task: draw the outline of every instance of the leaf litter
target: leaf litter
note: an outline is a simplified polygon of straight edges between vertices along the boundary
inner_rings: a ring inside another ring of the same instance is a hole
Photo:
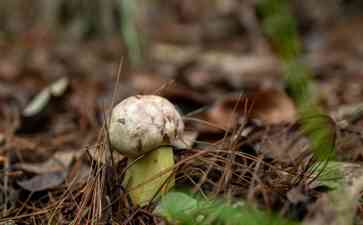
[[[314,80],[318,88],[317,93],[322,106],[337,120],[337,126],[330,129],[337,132],[336,138],[328,139],[328,146],[336,144],[337,158],[326,167],[339,167],[342,171],[333,175],[320,174],[319,166],[313,171],[308,170],[316,165],[311,153],[312,146],[307,133],[301,132],[301,119],[294,103],[285,91],[278,58],[261,35],[259,26],[252,29],[253,20],[258,23],[258,16],[243,17],[237,10],[248,6],[229,0],[217,6],[212,4],[202,13],[195,13],[184,1],[164,6],[175,13],[166,13],[159,31],[150,35],[158,39],[150,50],[150,64],[140,71],[125,67],[119,76],[118,91],[113,103],[135,93],[163,95],[172,101],[184,115],[188,132],[185,143],[175,147],[176,164],[173,170],[176,174],[177,187],[190,189],[204,198],[223,197],[229,200],[244,199],[260,208],[274,211],[305,224],[338,224],[351,223],[362,224],[362,204],[356,200],[361,197],[362,125],[362,117],[359,111],[363,92],[359,82],[362,78],[355,45],[362,44],[360,39],[346,31],[362,24],[357,17],[353,24],[343,29],[339,26],[328,29],[326,46],[309,43],[311,54],[306,56],[315,73]],[[0,62],[0,133],[3,140],[0,144],[0,187],[1,223],[8,221],[17,224],[71,224],[162,224],[163,218],[153,213],[155,208],[164,206],[154,203],[142,208],[133,206],[121,184],[127,160],[122,156],[111,153],[104,130],[116,80],[117,63],[124,54],[123,47],[114,39],[104,42],[95,40],[80,44],[55,40],[35,32],[19,38],[18,44],[6,43],[7,47],[0,46],[5,53]],[[211,17],[212,27],[202,21]],[[347,187],[340,192],[336,190],[339,185]],[[308,41],[318,41],[309,37],[302,36]],[[348,103],[352,108],[341,111]],[[257,41],[250,37],[261,37]],[[343,185],[339,178],[343,174]],[[30,115],[31,120],[23,120]],[[226,29],[230,32],[217,32]],[[187,201],[193,207],[193,201]]]

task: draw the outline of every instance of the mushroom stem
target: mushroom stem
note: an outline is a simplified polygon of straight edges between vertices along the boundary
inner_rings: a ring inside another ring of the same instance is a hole
[[[135,205],[142,206],[147,205],[157,195],[165,193],[174,185],[175,179],[172,170],[165,172],[166,170],[171,169],[174,165],[173,148],[169,146],[162,146],[157,149],[143,155],[142,158],[136,160],[130,159],[128,160],[129,167],[126,172],[124,180],[123,185],[129,193],[132,201]]]

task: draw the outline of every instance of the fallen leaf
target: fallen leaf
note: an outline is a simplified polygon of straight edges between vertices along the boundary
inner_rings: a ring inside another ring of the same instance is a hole
[[[234,55],[229,53],[219,52],[210,51],[205,53],[198,58],[198,64],[202,67],[210,71],[213,71],[218,74],[223,74],[227,82],[232,86],[236,88],[241,88],[245,83],[254,81],[263,82],[279,79],[278,78],[281,71],[281,67],[277,59],[273,57],[269,56],[249,55]]]
[[[68,152],[58,152],[54,154],[51,158],[44,162],[40,163],[19,163],[14,166],[18,169],[25,170],[25,171],[37,174],[37,175],[27,180],[17,181],[20,186],[26,190],[31,191],[41,191],[53,188],[63,183],[68,174],[69,168],[74,160],[80,157],[84,153],[81,151],[70,151]]]
[[[284,92],[277,90],[271,89],[267,90],[261,91],[247,97],[251,103],[252,107],[251,112],[253,117],[262,120],[263,123],[267,125],[283,123],[290,122],[295,122],[297,114],[295,106],[291,98],[287,96]]]
[[[38,95],[36,95],[23,111],[23,116],[27,117],[31,117],[34,116],[43,111],[48,104],[51,99],[52,96],[57,97],[61,96],[66,90],[69,84],[69,79],[65,77],[58,80],[53,83],[48,87],[44,88]]]
[[[291,123],[295,121],[297,113],[293,101],[284,93],[282,91],[270,89],[271,90],[264,90],[242,96],[240,95],[235,95],[227,96],[218,101],[205,113],[201,115],[201,119],[205,120],[216,127],[220,128],[219,131],[232,129],[237,125],[240,118],[244,116],[253,119],[257,119],[266,125],[270,125],[289,122]],[[205,130],[212,131],[216,131],[219,129],[203,126]]]
[[[54,97],[58,97],[64,94],[67,89],[69,85],[69,79],[67,77],[63,77],[50,85],[49,88],[50,92]]]
[[[48,88],[47,88],[43,90],[38,94],[33,99],[27,106],[23,111],[23,116],[27,117],[31,117],[36,115],[43,111],[48,104],[50,100],[51,96],[51,94]]]
[[[84,154],[80,151],[71,151],[67,152],[58,152],[54,154],[51,158],[44,162],[38,163],[19,163],[15,165],[17,169],[21,169],[31,173],[40,174],[56,172],[67,170],[71,164],[74,159],[78,158],[82,154]]]
[[[23,110],[22,113],[21,122],[19,126],[16,131],[18,133],[30,132],[41,129],[45,127],[47,123],[45,121],[47,120],[48,116],[46,112],[52,99],[60,97],[64,94],[68,87],[69,83],[68,78],[61,78],[43,89],[33,98]]]
[[[65,169],[64,171],[59,171],[47,173],[40,175],[38,175],[28,180],[21,181],[17,181],[17,184],[24,189],[32,192],[43,191],[49,189],[54,188],[63,183],[67,173]]]

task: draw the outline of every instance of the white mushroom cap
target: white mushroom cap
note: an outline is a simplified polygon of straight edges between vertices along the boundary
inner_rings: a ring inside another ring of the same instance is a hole
[[[184,129],[184,124],[180,115],[173,105],[166,99],[162,97],[154,95],[136,95],[125,99],[113,108],[109,128],[109,138],[113,149],[129,157],[137,157],[158,147],[164,144],[173,144],[182,137]]]

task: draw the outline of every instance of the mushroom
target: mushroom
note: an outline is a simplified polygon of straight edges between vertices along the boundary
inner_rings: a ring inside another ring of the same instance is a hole
[[[147,204],[159,193],[166,193],[174,184],[174,175],[171,169],[174,165],[173,146],[182,137],[184,129],[184,124],[181,116],[172,104],[166,99],[162,97],[154,95],[137,95],[126,98],[114,107],[111,114],[110,124],[108,129],[110,142],[112,149],[128,157],[128,165],[124,180],[123,185],[130,195],[132,202],[136,205],[143,206]]]

